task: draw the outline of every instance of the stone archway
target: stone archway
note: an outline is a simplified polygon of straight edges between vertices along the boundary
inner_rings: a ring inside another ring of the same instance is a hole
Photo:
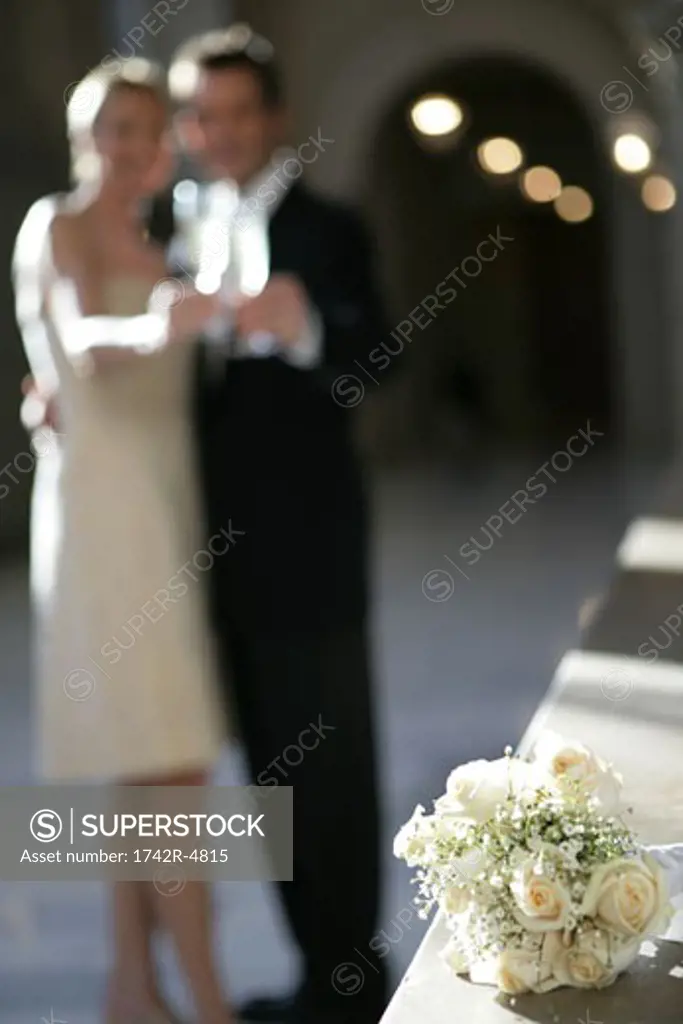
[[[379,119],[408,82],[447,59],[452,62],[490,54],[520,57],[559,79],[575,96],[604,143],[605,161],[609,160],[609,141],[617,125],[627,126],[635,115],[653,122],[660,136],[662,154],[676,153],[675,117],[680,105],[664,87],[668,69],[652,81],[648,91],[634,97],[630,111],[612,114],[606,107],[605,90],[609,83],[626,77],[625,67],[637,68],[638,55],[648,46],[645,37],[635,50],[615,24],[591,14],[587,7],[547,5],[537,0],[524,0],[511,6],[506,0],[461,0],[445,17],[427,16],[423,10],[392,17],[387,9],[388,30],[361,35],[306,104],[311,122],[333,127],[337,144],[333,160],[321,161],[311,169],[320,186],[356,199],[362,194],[365,163]],[[677,231],[681,210],[664,218],[654,218],[644,209],[634,183],[614,175],[611,199],[612,286],[616,340],[615,385],[623,437],[635,447],[667,447],[683,436],[683,388],[670,386],[680,364],[683,374],[683,332],[676,311],[679,271],[683,274],[683,230]]]
[[[609,307],[608,262],[605,257],[611,175],[584,111],[562,82],[526,62],[495,56],[441,64],[417,81],[410,80],[374,130],[372,151],[364,161],[363,198],[382,250],[387,299],[401,324],[383,345],[401,360],[396,372],[367,383],[369,400],[361,412],[369,449],[389,456],[472,462],[486,450],[543,447],[558,441],[588,420],[609,438],[614,434],[613,329]],[[595,214],[581,227],[567,227],[549,207],[524,201],[516,174],[499,181],[478,171],[477,144],[489,134],[509,135],[521,145],[528,165],[551,164],[567,184],[584,186],[595,199]],[[418,144],[406,121],[413,100],[432,91],[455,97],[465,108],[465,128],[452,145],[435,152],[433,147]],[[484,265],[474,255],[489,232],[504,239],[498,258]],[[422,316],[424,298],[439,311]],[[452,269],[454,292],[441,279]],[[449,297],[446,306],[439,302],[438,293]]]

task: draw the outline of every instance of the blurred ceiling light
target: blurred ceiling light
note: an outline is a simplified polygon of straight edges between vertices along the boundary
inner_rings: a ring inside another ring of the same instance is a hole
[[[585,190],[576,186],[565,186],[554,202],[555,211],[561,219],[569,223],[580,223],[589,219],[593,213],[594,205],[590,194]]]
[[[463,112],[461,106],[448,96],[435,94],[424,96],[413,104],[410,115],[413,126],[420,134],[428,136],[443,136],[452,133],[463,123]]]
[[[488,139],[479,146],[478,151],[479,163],[486,172],[493,174],[509,174],[520,168],[524,159],[522,151],[518,144],[509,138],[500,137]]]
[[[551,202],[561,194],[562,184],[560,177],[552,168],[544,166],[535,166],[526,171],[522,179],[522,190],[526,197],[533,202],[544,203]]]
[[[643,183],[641,193],[644,204],[648,209],[654,212],[665,212],[673,208],[676,202],[677,194],[674,184],[665,176],[657,175],[650,175]]]
[[[652,161],[652,152],[649,144],[642,136],[632,133],[621,135],[615,140],[613,149],[614,161],[620,169],[627,173],[637,174],[647,169]]]

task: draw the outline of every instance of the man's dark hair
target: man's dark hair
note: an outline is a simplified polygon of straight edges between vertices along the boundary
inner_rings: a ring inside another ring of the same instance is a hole
[[[172,61],[169,73],[169,89],[173,98],[181,103],[190,101],[196,75],[198,71],[218,72],[232,70],[245,70],[252,74],[260,86],[264,103],[271,108],[281,106],[284,99],[280,73],[273,58],[274,48],[265,38],[256,35],[248,25],[238,24],[227,30],[209,32],[190,40],[177,51]]]

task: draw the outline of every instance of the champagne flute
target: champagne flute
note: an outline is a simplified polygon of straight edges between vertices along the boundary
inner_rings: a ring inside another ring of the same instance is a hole
[[[195,281],[196,290],[205,294],[219,294],[223,300],[223,310],[210,321],[205,330],[206,336],[212,344],[225,350],[230,344],[233,327],[233,322],[230,311],[237,293],[236,266],[230,229],[237,205],[237,197],[234,189],[225,182],[216,182],[211,187],[209,200],[210,215],[202,220],[197,237],[198,266]]]
[[[236,282],[239,294],[248,297],[255,297],[262,293],[270,277],[270,251],[268,221],[263,211],[257,211],[256,215],[250,214],[235,234],[233,242],[235,261],[237,265]],[[244,341],[249,355],[256,358],[267,358],[277,352],[278,341],[275,335],[266,331],[252,332]]]

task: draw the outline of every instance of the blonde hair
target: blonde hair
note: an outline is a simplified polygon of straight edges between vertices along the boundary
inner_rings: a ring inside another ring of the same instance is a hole
[[[155,97],[166,107],[168,103],[163,67],[142,58],[131,58],[124,61],[110,57],[94,68],[75,86],[68,99],[66,111],[67,133],[71,154],[71,169],[73,179],[78,183],[96,178],[99,170],[93,135],[103,109],[110,97],[123,90],[139,90]]]

